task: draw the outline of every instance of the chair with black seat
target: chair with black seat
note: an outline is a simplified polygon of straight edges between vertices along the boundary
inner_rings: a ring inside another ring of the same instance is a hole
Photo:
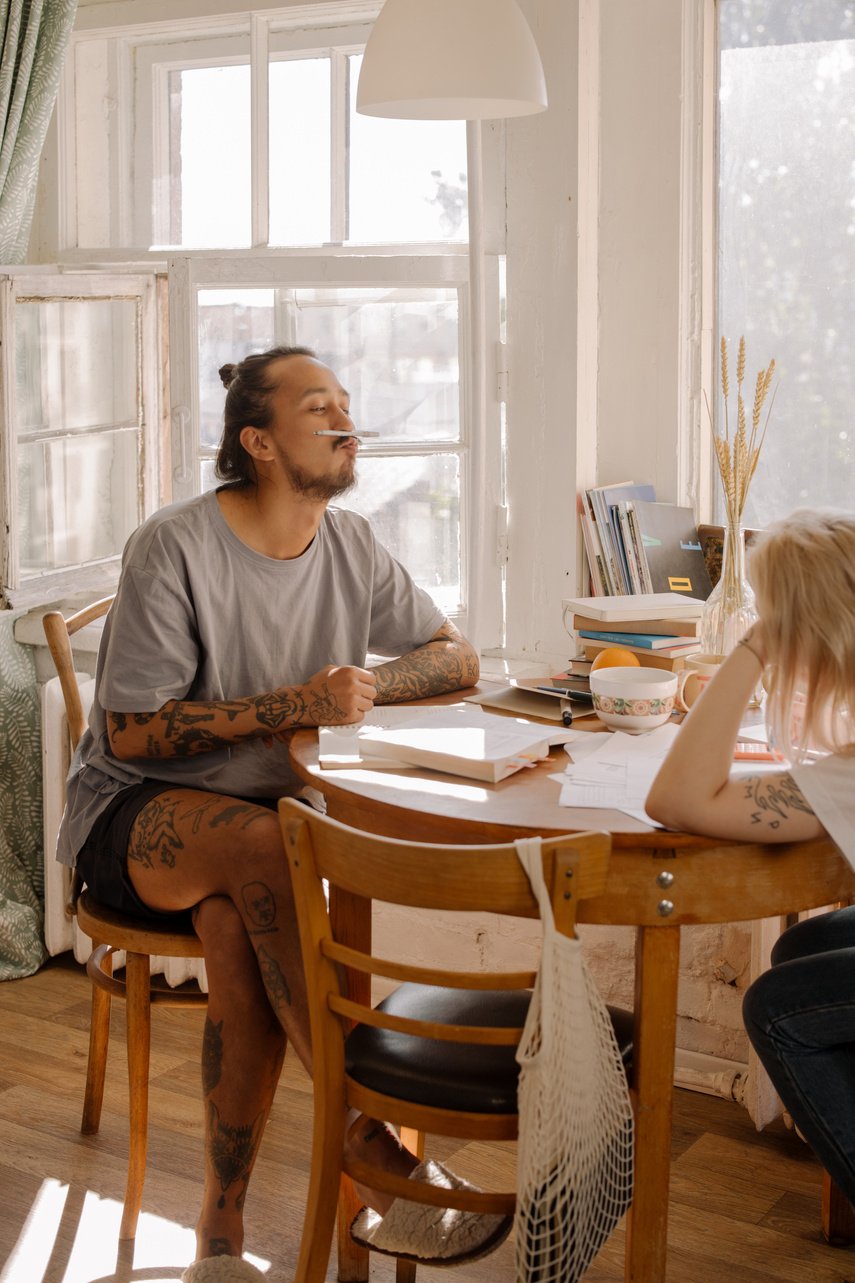
[[[129,1087],[129,1144],[127,1181],[119,1238],[134,1239],[141,1205],[146,1163],[151,1022],[151,1004],[197,1007],[206,1006],[207,996],[196,989],[178,990],[151,982],[151,957],[178,958],[202,958],[202,945],[192,928],[140,919],[115,911],[97,901],[74,874],[65,910],[94,945],[86,967],[92,986],[89,1047],[81,1133],[94,1135],[99,1129],[105,1082],[112,996],[126,999],[127,1054]],[[114,598],[106,596],[66,618],[59,610],[46,613],[42,624],[62,689],[72,754],[86,727],[70,639],[78,630],[106,615]],[[113,975],[113,956],[120,951],[126,954],[124,982]]]
[[[343,1153],[345,1118],[350,1108],[416,1133],[491,1141],[517,1138],[517,1050],[535,978],[534,972],[471,972],[377,957],[341,938],[332,923],[323,884],[346,894],[425,910],[475,912],[535,918],[539,910],[514,845],[455,847],[402,841],[359,832],[288,799],[279,803],[283,837],[292,875],[307,985],[313,1045],[314,1121],[312,1167],[296,1283],[321,1283],[325,1279],[342,1173],[364,1186],[411,1201],[509,1217],[515,1208],[515,1193],[444,1189],[387,1173]],[[542,841],[546,884],[561,891],[553,894],[557,929],[573,936],[578,902],[604,892],[611,847],[609,834],[583,833]],[[632,1053],[632,1013],[609,1009],[626,1068]],[[364,994],[371,976],[399,982],[399,987],[374,1009]],[[415,1261],[399,1255],[397,1279],[414,1277]],[[574,895],[565,899],[568,870],[572,870]]]

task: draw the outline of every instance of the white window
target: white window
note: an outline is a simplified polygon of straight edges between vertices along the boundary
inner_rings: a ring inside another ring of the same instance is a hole
[[[212,466],[225,396],[216,374],[219,366],[276,343],[306,343],[333,367],[351,392],[359,425],[380,435],[363,447],[358,490],[343,500],[371,516],[378,534],[447,612],[468,626],[469,586],[477,582],[480,616],[494,620],[486,645],[501,643],[501,566],[475,567],[465,529],[484,526],[485,471],[498,472],[500,406],[483,395],[485,354],[498,336],[500,304],[496,287],[487,298],[486,325],[470,326],[467,128],[464,122],[407,122],[363,118],[354,111],[362,49],[379,4],[334,2],[105,30],[77,25],[61,105],[60,159],[65,263],[158,260],[167,268],[169,303],[168,343],[172,466],[162,478],[164,499],[185,497],[215,483]],[[477,280],[498,283],[495,261]]]
[[[173,343],[173,498],[185,497],[217,484],[214,467],[224,396],[219,367],[280,343],[307,345],[332,366],[351,396],[351,413],[357,426],[378,435],[361,446],[358,489],[338,501],[370,518],[380,539],[450,616],[462,618],[467,597],[461,530],[465,528],[469,498],[466,387],[460,376],[460,352],[468,347],[467,264],[463,257],[398,258],[388,268],[369,258],[191,257],[170,259],[173,338],[184,333],[185,344]]]
[[[114,583],[124,542],[140,520],[157,506],[157,388],[152,373],[158,368],[153,277],[52,275],[23,270],[0,277],[0,330],[2,334],[2,496],[9,534],[1,540],[3,597],[14,606],[49,600],[66,590]]]
[[[855,167],[855,9],[837,0],[719,0],[719,174],[718,331],[729,338],[732,353],[741,334],[746,337],[749,379],[774,356],[777,364],[778,389],[758,470],[750,492],[745,524],[761,526],[797,507],[823,505],[852,508],[855,489]]]

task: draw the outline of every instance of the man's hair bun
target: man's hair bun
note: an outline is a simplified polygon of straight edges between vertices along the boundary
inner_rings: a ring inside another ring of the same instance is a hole
[[[233,362],[222,366],[219,370],[219,375],[224,386],[227,390],[235,377],[236,371],[236,366]]]

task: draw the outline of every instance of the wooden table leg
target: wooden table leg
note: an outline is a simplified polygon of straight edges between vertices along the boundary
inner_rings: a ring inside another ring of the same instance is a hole
[[[634,1197],[627,1221],[625,1283],[664,1283],[666,1261],[673,1083],[676,1031],[676,1012],[680,935],[680,927],[638,927],[636,949],[633,1075],[633,1098],[636,1112]]]
[[[855,1242],[855,1210],[847,1198],[833,1180],[827,1171],[823,1171],[822,1192],[822,1227],[825,1238],[832,1246],[842,1246]]]

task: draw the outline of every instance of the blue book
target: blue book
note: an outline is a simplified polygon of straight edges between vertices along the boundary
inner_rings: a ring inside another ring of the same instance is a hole
[[[577,635],[591,640],[653,650],[666,649],[683,646],[691,646],[697,648],[698,642],[696,637],[685,636],[617,632],[579,629]]]

